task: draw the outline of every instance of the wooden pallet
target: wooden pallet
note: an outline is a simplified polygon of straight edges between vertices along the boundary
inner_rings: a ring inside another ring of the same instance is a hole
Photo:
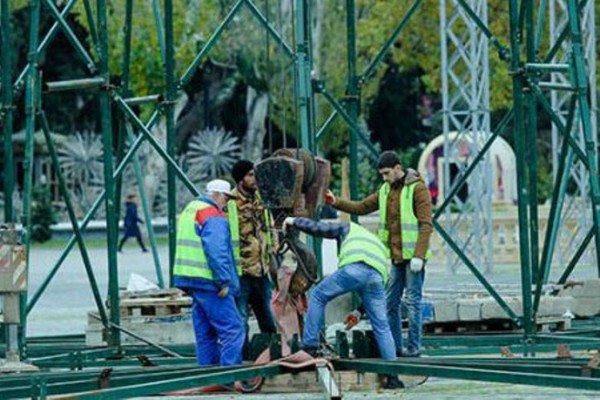
[[[167,297],[150,297],[128,298],[121,299],[120,306],[120,313],[121,317],[161,316],[168,316],[188,313],[192,303],[191,297],[177,296],[179,297],[169,296]]]

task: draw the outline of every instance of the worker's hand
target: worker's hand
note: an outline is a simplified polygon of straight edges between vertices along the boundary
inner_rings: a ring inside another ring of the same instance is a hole
[[[223,286],[218,293],[218,296],[221,298],[225,298],[228,294],[228,290],[229,292],[228,286]]]
[[[349,330],[358,324],[360,320],[362,315],[360,311],[356,310],[355,310],[346,316],[345,321],[345,330]]]
[[[283,220],[282,230],[285,234],[288,228],[289,227],[294,225],[295,218],[293,217],[286,217],[284,221]]]
[[[424,264],[424,260],[420,258],[414,257],[410,260],[410,269],[413,273],[417,273],[421,271],[423,268]]]
[[[336,200],[336,198],[332,191],[328,189],[325,194],[325,200],[326,204],[333,206],[335,204]]]

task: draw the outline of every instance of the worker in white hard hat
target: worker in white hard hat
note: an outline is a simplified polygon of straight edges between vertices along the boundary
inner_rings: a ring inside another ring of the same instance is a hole
[[[176,253],[174,269],[174,285],[192,296],[192,315],[196,340],[197,361],[199,365],[235,365],[242,363],[242,348],[245,336],[243,324],[236,307],[235,297],[239,292],[239,272],[234,261],[229,223],[223,210],[231,196],[231,186],[227,181],[216,179],[207,183],[205,194],[192,201],[185,207],[178,220]]]

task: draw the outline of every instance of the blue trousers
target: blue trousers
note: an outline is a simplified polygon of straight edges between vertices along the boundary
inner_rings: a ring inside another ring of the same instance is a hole
[[[382,359],[387,360],[396,360],[393,337],[390,328],[386,311],[385,291],[382,276],[374,269],[364,263],[360,262],[347,265],[339,269],[316,286],[311,293],[304,327],[303,342],[303,347],[317,347],[319,343],[319,332],[324,322],[324,310],[328,302],[342,294],[353,291],[359,296],[370,320]]]
[[[192,316],[196,341],[196,355],[198,364],[202,366],[215,365],[234,365],[242,363],[242,350],[245,334],[242,322],[237,310],[233,295],[228,295],[223,298],[219,298],[216,292],[197,290],[190,290],[189,292],[193,299],[192,308]]]
[[[390,281],[388,285],[386,293],[387,307],[390,326],[394,339],[397,351],[409,354],[416,354],[420,352],[422,332],[422,291],[425,275],[424,267],[421,271],[415,273],[410,270],[409,261],[398,264],[393,264],[390,273]],[[403,294],[407,313],[408,323],[408,333],[407,348],[403,350],[401,303]]]

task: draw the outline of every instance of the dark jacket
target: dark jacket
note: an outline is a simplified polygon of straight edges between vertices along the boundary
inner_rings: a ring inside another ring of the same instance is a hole
[[[125,205],[126,209],[124,221],[124,237],[136,237],[141,235],[138,223],[144,223],[138,216],[136,203],[127,201]]]
[[[416,185],[415,188],[413,202],[413,208],[419,224],[419,234],[415,250],[414,256],[420,258],[424,259],[429,246],[430,238],[433,230],[432,219],[432,207],[430,194],[425,184],[422,180],[418,172],[412,169],[408,169],[404,177],[392,184],[387,200],[386,224],[390,233],[388,246],[391,250],[391,255],[394,262],[398,263],[403,261],[402,254],[401,217],[399,211],[399,206],[400,192],[405,185],[412,184]],[[339,199],[335,202],[334,207],[341,211],[353,214],[362,215],[368,214],[379,210],[379,191],[371,194],[362,201],[354,201]]]

